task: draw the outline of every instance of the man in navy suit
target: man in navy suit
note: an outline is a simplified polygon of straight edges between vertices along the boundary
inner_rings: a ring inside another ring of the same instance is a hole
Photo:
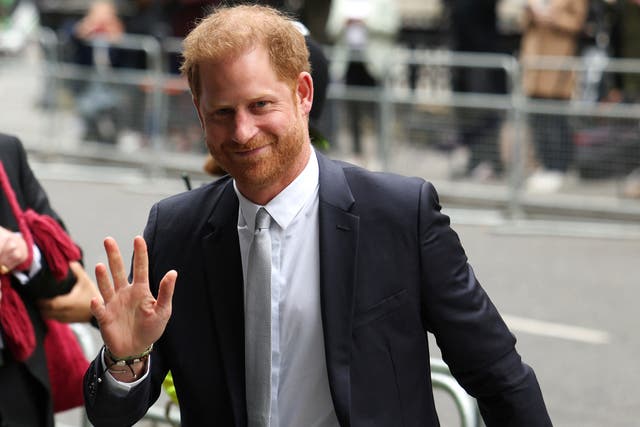
[[[131,425],[141,418],[159,395],[167,370],[172,370],[184,426],[438,426],[430,379],[427,331],[433,332],[446,362],[461,385],[478,400],[484,420],[488,426],[551,426],[537,379],[515,350],[515,340],[476,278],[458,238],[443,215],[433,186],[425,180],[372,172],[327,158],[313,150],[306,125],[314,96],[305,40],[288,19],[272,9],[254,5],[219,9],[205,19],[185,38],[183,71],[188,80],[209,149],[229,175],[203,187],[161,201],[152,208],[143,237],[135,237],[131,284],[115,240],[105,239],[109,267],[96,265],[96,276],[104,301],[91,302],[105,345],[85,375],[85,399],[88,415],[95,426]],[[253,278],[251,248],[265,228],[270,240],[270,271],[261,282]],[[255,310],[252,298],[261,285],[270,287],[265,310]],[[256,226],[254,220],[266,210],[271,220],[269,226]],[[255,334],[263,321],[270,326],[265,334]]]

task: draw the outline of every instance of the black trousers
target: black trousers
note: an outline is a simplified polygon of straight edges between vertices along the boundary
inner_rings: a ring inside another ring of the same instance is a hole
[[[353,151],[357,154],[362,154],[362,128],[361,124],[363,117],[368,115],[373,116],[376,111],[373,104],[359,101],[348,101],[347,105],[350,119],[350,128],[353,145]],[[345,81],[347,85],[354,86],[374,87],[378,85],[377,81],[373,78],[367,70],[365,64],[361,62],[350,62],[346,72]]]
[[[530,119],[531,128],[537,154],[539,160],[545,169],[562,172],[567,172],[573,157],[573,147],[572,134],[567,116],[561,115],[531,114]]]

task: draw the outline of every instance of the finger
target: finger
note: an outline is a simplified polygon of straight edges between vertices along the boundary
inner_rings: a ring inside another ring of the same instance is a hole
[[[106,308],[102,302],[98,297],[94,297],[90,303],[90,309],[92,314],[95,318],[100,326],[101,326],[106,315]]]
[[[7,264],[8,259],[8,255],[5,247],[7,244],[9,235],[7,233],[3,232],[1,233],[0,234],[0,264],[10,267]]]
[[[4,249],[4,245],[5,246],[10,235],[6,230],[2,230],[1,232],[0,230],[0,252],[1,254]]]
[[[173,270],[168,271],[160,282],[158,293],[158,297],[156,301],[156,306],[158,310],[168,310],[168,314],[171,315],[171,309],[172,299],[174,291],[177,278],[177,272]]]
[[[7,262],[11,268],[15,263],[17,255],[17,245],[14,237],[12,236],[6,240],[3,249],[3,253]]]
[[[76,261],[72,261],[69,263],[69,267],[77,278],[79,278],[85,275],[89,276],[88,275],[81,263]]]
[[[107,254],[109,267],[113,280],[113,284],[116,291],[122,287],[128,285],[127,275],[121,253],[115,240],[108,236],[104,241],[105,250]]]
[[[10,237],[6,237],[0,244],[0,263],[5,266],[10,270],[12,270],[14,266],[14,263],[12,251],[12,246]]]
[[[107,270],[107,268],[103,263],[98,263],[95,268],[95,273],[99,291],[102,296],[105,303],[107,303],[114,297],[115,291]]]
[[[134,240],[134,248],[133,271],[133,283],[144,284],[148,284],[148,256],[146,243],[144,239],[140,236],[136,236]]]

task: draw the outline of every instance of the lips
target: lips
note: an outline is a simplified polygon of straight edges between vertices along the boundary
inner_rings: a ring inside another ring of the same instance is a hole
[[[257,147],[248,149],[244,149],[240,151],[236,151],[236,155],[243,156],[249,156],[257,154],[263,151],[268,145],[264,145]]]
[[[266,135],[259,135],[255,136],[245,144],[240,145],[236,145],[235,153],[240,156],[249,156],[260,153],[267,147],[272,144],[276,142],[277,139],[275,137]]]

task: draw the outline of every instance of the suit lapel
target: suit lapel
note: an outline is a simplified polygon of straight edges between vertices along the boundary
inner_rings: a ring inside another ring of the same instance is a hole
[[[325,351],[329,381],[334,407],[341,426],[350,426],[350,366],[355,274],[356,274],[355,261],[359,229],[359,217],[349,212],[355,202],[351,193],[342,168],[318,153],[318,159],[320,170],[320,201],[319,205],[320,239],[320,291]]]
[[[209,219],[212,231],[203,238],[203,248],[205,255],[206,286],[209,290],[222,362],[234,415],[236,426],[246,426],[244,351],[244,326],[243,283],[240,250],[237,229],[238,202],[231,179],[222,191]]]

